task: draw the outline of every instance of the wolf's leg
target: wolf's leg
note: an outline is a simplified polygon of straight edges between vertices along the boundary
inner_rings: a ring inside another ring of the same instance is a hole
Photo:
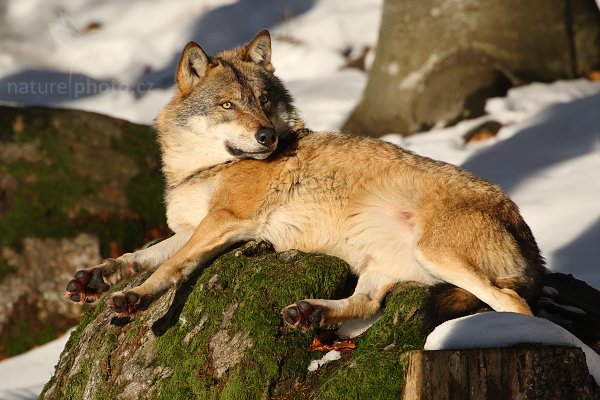
[[[67,284],[65,296],[75,302],[92,302],[96,300],[113,285],[121,280],[142,270],[153,270],[184,245],[191,235],[191,231],[182,231],[150,247],[131,253],[127,253],[115,259],[110,258],[105,260],[100,264],[78,271],[72,280]]]
[[[282,314],[287,325],[297,328],[308,329],[332,324],[355,318],[366,318],[376,313],[381,308],[381,302],[395,284],[397,280],[383,274],[380,270],[371,269],[364,272],[360,275],[353,295],[345,299],[336,300],[306,299],[295,303],[283,309]]]
[[[175,254],[164,262],[143,284],[127,291],[113,293],[107,300],[108,305],[116,312],[122,315],[131,314],[148,305],[154,296],[162,292],[171,286],[178,284],[187,278],[192,271],[202,264],[219,254],[223,249],[232,244],[240,241],[250,239],[258,226],[256,222],[237,218],[227,211],[210,212],[209,215],[203,219],[190,238]]]
[[[414,254],[417,261],[427,272],[438,279],[456,286],[469,292],[488,305],[497,311],[521,313],[527,315],[533,315],[525,300],[517,294],[514,290],[507,288],[501,288],[494,286],[487,275],[483,272],[478,271],[474,268],[469,266],[468,262],[461,260],[461,257],[455,256],[448,252],[442,254],[438,251],[433,251],[429,250],[425,247],[417,247]]]

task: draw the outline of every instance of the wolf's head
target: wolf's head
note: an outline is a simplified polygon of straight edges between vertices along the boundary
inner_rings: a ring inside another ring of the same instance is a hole
[[[158,115],[156,122],[165,158],[165,166],[168,171],[169,156],[175,156],[174,152],[186,157],[186,163],[207,167],[240,158],[265,159],[276,149],[279,139],[291,130],[301,128],[302,124],[293,106],[291,97],[278,78],[273,74],[274,69],[271,63],[271,39],[268,30],[262,30],[248,43],[242,47],[224,51],[213,57],[207,55],[197,43],[191,42],[184,48],[176,73],[177,93],[166,108]]]

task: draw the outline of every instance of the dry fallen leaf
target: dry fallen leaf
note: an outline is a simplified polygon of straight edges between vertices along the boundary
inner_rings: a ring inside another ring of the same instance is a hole
[[[356,348],[356,344],[350,340],[337,340],[334,331],[325,331],[315,335],[309,347],[309,351],[325,351],[336,350],[343,354],[347,354]]]
[[[593,70],[595,71],[591,71],[588,75],[588,79],[592,81],[596,81],[596,82],[600,81],[600,70]]]
[[[480,142],[494,138],[496,134],[489,131],[480,131],[472,135],[468,141],[468,143]]]
[[[115,241],[110,241],[109,244],[109,257],[112,258],[117,258],[123,254],[124,252],[123,248],[122,248],[121,244]]]
[[[502,126],[498,121],[489,120],[473,128],[467,132],[463,136],[466,143],[470,143],[479,142],[492,139],[495,137]]]

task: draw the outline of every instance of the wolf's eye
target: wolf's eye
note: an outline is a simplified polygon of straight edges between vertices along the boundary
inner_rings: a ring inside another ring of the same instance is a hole
[[[224,102],[220,105],[225,109],[230,109],[234,106],[233,105],[231,102],[227,101],[225,102]]]
[[[261,94],[259,97],[259,99],[260,103],[264,105],[265,104],[269,101],[269,99],[267,95],[265,94]]]

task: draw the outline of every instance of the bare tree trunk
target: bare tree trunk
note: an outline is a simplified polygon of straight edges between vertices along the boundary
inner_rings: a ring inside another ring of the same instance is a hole
[[[361,102],[346,123],[344,130],[359,135],[379,136],[392,132],[405,135],[429,128],[436,124],[448,125],[465,118],[482,114],[486,98],[503,94],[512,86],[534,81],[550,81],[584,76],[600,65],[600,13],[594,0],[540,0],[523,2],[519,0],[385,0],[377,50],[367,87]]]

